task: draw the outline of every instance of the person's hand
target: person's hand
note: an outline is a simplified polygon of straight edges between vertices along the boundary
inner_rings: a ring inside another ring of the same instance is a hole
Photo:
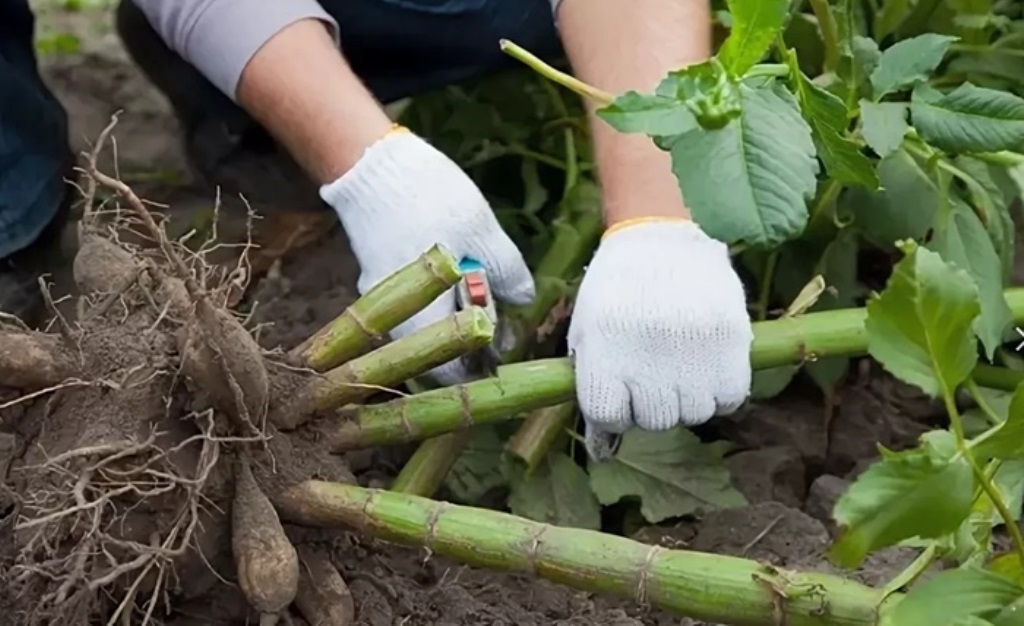
[[[356,165],[337,180],[321,188],[321,197],[337,212],[361,268],[357,289],[364,294],[379,282],[435,245],[441,245],[458,260],[469,255],[484,266],[496,299],[515,305],[527,305],[535,295],[534,282],[522,255],[498,223],[490,206],[476,185],[452,160],[418,136],[404,129],[397,129],[366,150]],[[429,306],[393,330],[390,335],[396,339],[455,313],[455,291],[451,288]],[[465,381],[467,373],[458,359],[434,369],[432,373],[442,385]]]
[[[748,398],[751,381],[750,350],[753,334],[742,285],[732,266],[726,245],[707,236],[695,223],[687,220],[640,221],[608,230],[583,278],[570,324],[568,346],[575,363],[578,403],[585,422],[587,448],[593,458],[603,461],[613,453],[612,441],[633,426],[649,430],[664,430],[679,425],[698,425],[717,415],[734,412]]]

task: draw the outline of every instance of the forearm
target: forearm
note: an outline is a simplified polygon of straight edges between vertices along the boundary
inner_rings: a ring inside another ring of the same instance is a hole
[[[316,0],[173,0],[133,0],[166,44],[194,66],[219,89],[266,127],[319,183],[330,183],[351,167],[367,147],[386,132],[390,123],[385,113],[348,66],[339,51],[333,34],[334,22]]]
[[[562,41],[575,75],[583,81],[615,94],[632,89],[651,92],[668,71],[707,59],[711,53],[710,1],[706,0],[635,0],[626,6],[619,0],[562,0],[558,15]],[[677,181],[671,170],[670,155],[657,148],[646,136],[620,133],[594,115],[594,103],[589,103],[596,162],[604,199],[606,223],[610,225],[632,218],[658,216],[688,216]]]
[[[387,133],[391,125],[390,119],[343,58],[323,24],[315,20],[305,20],[290,25],[275,35],[255,54],[242,73],[237,92],[238,102],[282,143],[318,183],[325,184],[335,180],[351,168],[367,148]]]

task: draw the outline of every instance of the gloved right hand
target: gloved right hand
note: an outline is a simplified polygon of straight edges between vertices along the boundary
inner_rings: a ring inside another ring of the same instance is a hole
[[[389,275],[415,259],[434,245],[441,245],[458,260],[469,255],[484,266],[496,299],[514,305],[529,305],[535,294],[534,282],[522,255],[500,226],[489,204],[473,181],[451,159],[418,136],[403,128],[397,128],[366,150],[356,165],[338,179],[320,188],[320,196],[337,212],[361,268],[357,289],[364,294]],[[393,330],[391,336],[396,339],[453,314],[455,310],[455,291],[451,288],[426,308]],[[434,369],[432,373],[439,382],[446,385],[465,381],[468,375],[458,359]]]

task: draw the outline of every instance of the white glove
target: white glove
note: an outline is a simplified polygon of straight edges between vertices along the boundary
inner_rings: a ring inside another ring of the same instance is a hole
[[[499,225],[489,204],[473,181],[452,160],[418,136],[403,128],[390,133],[368,149],[354,167],[337,180],[320,188],[320,196],[337,212],[361,268],[357,289],[363,295],[380,281],[438,243],[459,260],[469,255],[484,266],[496,299],[516,305],[527,305],[536,294],[533,279],[521,254]],[[390,335],[396,339],[455,313],[455,288],[443,294],[426,308],[393,330]],[[468,374],[457,359],[435,369],[432,373],[443,384],[463,382]]]
[[[715,415],[734,412],[748,397],[751,383],[750,350],[753,334],[742,285],[732,266],[726,245],[707,236],[694,222],[660,220],[629,225],[607,233],[586,272],[578,294],[568,336],[568,347],[575,360],[578,402],[585,421],[587,450],[597,461],[612,455],[612,440],[632,426],[659,431],[681,425],[698,425]]]

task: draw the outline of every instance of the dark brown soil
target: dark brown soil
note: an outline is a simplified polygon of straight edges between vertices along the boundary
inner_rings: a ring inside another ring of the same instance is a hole
[[[878,441],[893,449],[908,445],[943,413],[885,376],[869,371],[839,397],[834,414],[827,419],[820,394],[814,388],[794,387],[785,396],[718,421],[713,428],[739,446],[728,462],[736,485],[752,504],[663,527],[642,528],[634,538],[667,546],[738,555],[796,568],[833,571],[823,554],[830,540],[829,510],[850,477],[875,455]],[[389,545],[348,533],[325,534],[291,529],[299,538],[326,546],[352,591],[357,623],[371,626],[575,624],[593,626],[697,624],[638,606],[631,600],[596,596],[526,576],[472,568],[419,550]],[[126,61],[113,36],[105,32],[103,12],[87,11],[77,14],[41,12],[44,28],[82,33],[84,50],[70,57],[44,58],[44,73],[72,114],[75,143],[80,149],[97,136],[114,110],[125,109],[117,133],[120,171],[138,174],[160,172],[164,180],[137,185],[140,195],[171,205],[172,223],[185,224],[210,207],[211,199],[169,179],[187,180],[167,108]],[[43,451],[102,444],[108,432],[125,433],[123,419],[130,418],[132,427],[145,426],[134,415],[184,414],[187,398],[171,391],[176,373],[169,365],[176,347],[168,334],[149,332],[155,320],[151,312],[127,315],[121,324],[91,335],[82,353],[137,380],[150,376],[147,387],[93,388],[61,394],[45,407],[8,413],[24,435],[46,445],[23,457],[10,433],[0,433],[0,476],[13,460],[44,462]],[[355,297],[356,266],[344,235],[336,225],[324,238],[274,266],[253,285],[244,304],[263,348],[290,348],[342,311]],[[169,585],[178,596],[171,614],[155,613],[161,623],[181,625],[257,623],[233,581],[234,566],[223,548],[231,543],[223,517],[209,512],[197,541],[210,560],[186,563]],[[350,478],[349,467],[298,438],[274,438],[273,459],[296,459],[286,470],[299,477]],[[893,549],[873,556],[856,577],[872,585],[886,580],[910,562],[907,552]],[[361,483],[381,474],[380,458],[363,455],[349,465]],[[9,499],[0,491],[0,555],[11,540]],[[244,231],[243,213],[226,207],[221,216],[224,232]],[[212,475],[208,489],[214,502],[228,498],[228,476]],[[82,423],[81,415],[101,415],[114,394],[121,411],[91,423]],[[58,272],[55,297],[73,290],[69,276]],[[180,440],[193,431],[194,424],[179,424],[180,430],[166,436]],[[150,528],[122,529],[123,534],[145,540]],[[182,464],[194,466],[199,450],[190,450]],[[272,481],[264,466],[256,472],[264,485]],[[115,331],[131,337],[129,342],[112,336]],[[153,513],[166,524],[167,511]],[[0,571],[0,587],[8,583],[5,573]],[[84,404],[66,405],[69,397]]]

